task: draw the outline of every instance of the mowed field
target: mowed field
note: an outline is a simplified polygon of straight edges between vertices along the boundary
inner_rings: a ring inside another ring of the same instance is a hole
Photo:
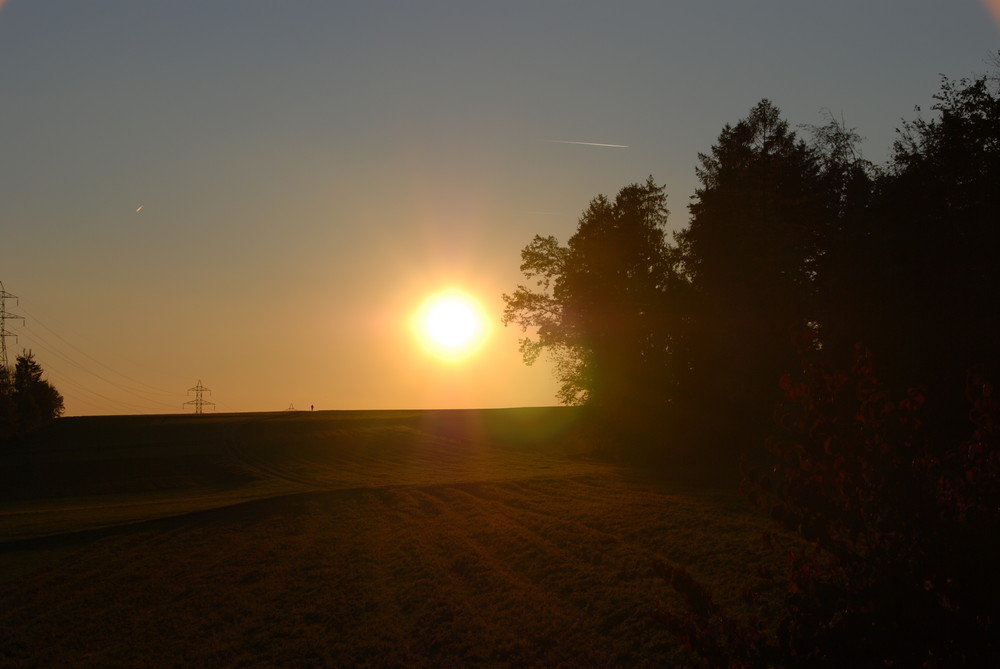
[[[656,559],[683,566],[714,587],[722,602],[733,604],[765,555],[758,538],[769,523],[749,511],[736,492],[729,464],[716,478],[673,472],[665,476],[597,460],[576,427],[576,409],[555,408],[470,411],[342,412],[71,418],[57,420],[45,440],[0,451],[0,667],[213,666],[543,666],[547,667],[684,666],[686,656],[651,615],[657,606],[680,606],[652,569]]]

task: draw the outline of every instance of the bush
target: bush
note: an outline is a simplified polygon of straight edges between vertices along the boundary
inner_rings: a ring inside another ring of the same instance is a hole
[[[927,667],[1000,666],[1000,655],[996,638],[1000,579],[995,565],[1000,527],[1000,453],[997,448],[998,403],[980,368],[967,374],[966,391],[972,425],[972,438],[955,445],[931,443],[924,423],[928,395],[922,387],[911,388],[902,399],[891,398],[879,382],[869,352],[860,347],[851,371],[831,373],[815,360],[806,362],[798,376],[787,375],[780,381],[786,398],[776,413],[776,431],[767,443],[771,458],[766,467],[746,467],[744,484],[751,501],[807,541],[808,550],[787,552],[787,586],[779,619],[771,626],[754,619],[736,620],[712,602],[711,596],[681,569],[661,567],[661,575],[689,604],[683,616],[661,611],[662,620],[675,635],[685,640],[693,654],[712,666],[844,667],[885,666]],[[772,574],[760,573],[761,582],[776,582]],[[750,587],[745,596],[753,602],[757,591]]]

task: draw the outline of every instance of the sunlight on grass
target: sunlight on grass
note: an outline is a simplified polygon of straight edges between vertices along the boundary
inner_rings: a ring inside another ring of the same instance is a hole
[[[733,489],[649,481],[626,469],[585,459],[559,426],[573,422],[568,409],[551,412],[366,412],[307,416],[258,415],[196,423],[162,419],[155,425],[77,423],[77,431],[35,451],[4,455],[4,471],[35,472],[34,482],[9,487],[0,506],[0,595],[7,604],[0,613],[0,629],[6,630],[4,666],[64,666],[85,655],[92,665],[189,664],[194,657],[206,665],[379,665],[626,666],[648,663],[670,666],[682,661],[679,647],[650,616],[656,601],[672,597],[652,571],[656,559],[687,566],[713,587],[723,603],[736,604],[743,581],[764,557],[755,540],[767,521],[747,513]],[[531,436],[548,423],[545,441]]]

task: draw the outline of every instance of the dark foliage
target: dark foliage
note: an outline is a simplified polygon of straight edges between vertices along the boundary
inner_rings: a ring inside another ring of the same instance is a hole
[[[0,440],[7,441],[19,435],[34,432],[62,414],[64,410],[64,402],[60,393],[43,376],[43,370],[30,351],[26,351],[17,357],[13,376],[6,370],[0,371]]]
[[[782,379],[786,399],[777,413],[777,431],[768,444],[774,460],[765,471],[747,475],[748,494],[784,527],[809,541],[809,551],[787,553],[787,587],[782,614],[775,626],[766,628],[759,620],[735,620],[713,603],[710,595],[681,570],[663,567],[660,573],[689,602],[686,615],[663,613],[661,618],[708,666],[855,667],[913,666],[922,667],[998,666],[1000,646],[997,642],[1000,577],[995,567],[1000,539],[1000,451],[997,447],[999,407],[991,385],[976,368],[968,373],[965,386],[972,424],[972,438],[953,444],[933,443],[922,419],[927,399],[923,388],[911,388],[902,398],[893,398],[879,379],[867,350],[861,348],[851,371],[832,373],[810,358],[799,373]],[[762,583],[775,583],[772,574],[761,573]]]
[[[1000,410],[992,383],[1000,370],[999,266],[995,256],[1000,236],[1000,89],[996,76],[944,83],[933,108],[940,116],[903,125],[891,164],[879,171],[855,153],[856,135],[834,122],[813,131],[818,181],[824,202],[813,255],[779,251],[789,269],[805,257],[813,271],[806,334],[798,343],[799,363],[780,376],[782,395],[765,457],[751,457],[745,472],[746,494],[787,530],[804,539],[807,550],[787,551],[783,578],[761,571],[759,587],[746,590],[747,601],[756,608],[761,590],[785,586],[778,620],[737,619],[717,605],[709,592],[681,567],[659,565],[661,576],[687,603],[686,613],[660,612],[661,621],[707,666],[844,667],[972,667],[1000,665],[1000,572],[995,568],[1000,551]],[[757,318],[772,318],[779,312],[754,310]],[[784,226],[795,223],[794,213],[784,212]]]
[[[674,348],[677,310],[666,309],[682,285],[674,269],[664,230],[667,221],[666,194],[650,179],[644,184],[633,184],[622,189],[613,201],[599,195],[581,215],[576,232],[564,247],[553,237],[537,237],[522,252],[521,271],[536,284],[532,289],[521,284],[512,295],[504,295],[503,324],[518,324],[522,329],[537,328],[537,338],[522,338],[522,352],[528,365],[544,350],[553,357],[561,384],[560,399],[569,404],[588,403],[619,426],[633,423],[641,416],[661,411],[675,393],[676,379]]]
[[[834,367],[849,368],[854,344],[862,340],[879,354],[882,380],[894,395],[921,383],[933,401],[925,420],[938,443],[952,443],[963,434],[962,372],[981,363],[995,376],[1000,370],[1000,290],[1000,264],[994,260],[1000,237],[1000,78],[985,76],[976,79],[944,82],[933,107],[936,118],[903,124],[891,162],[880,169],[859,156],[857,133],[832,119],[808,130],[812,141],[799,140],[773,104],[763,99],[737,124],[725,127],[696,170],[701,184],[690,206],[690,225],[676,235],[676,247],[664,240],[665,196],[653,182],[625,187],[613,203],[601,195],[590,203],[567,247],[552,237],[537,237],[522,253],[522,270],[538,289],[521,286],[505,299],[504,323],[536,329],[536,337],[521,341],[528,364],[544,349],[555,359],[562,401],[609,408],[629,417],[625,424],[640,424],[667,411],[675,418],[670,436],[734,445],[730,450],[756,449],[768,429],[770,408],[779,396],[775,379],[797,366],[793,337],[806,330]]]
[[[9,371],[0,364],[0,443],[4,443],[13,437],[16,433],[18,424],[16,408],[14,403],[12,383]]]
[[[1000,557],[1000,412],[991,381],[1000,377],[1000,263],[996,262],[1000,231],[1000,78],[944,81],[933,108],[936,118],[903,124],[891,163],[879,169],[859,157],[857,134],[834,121],[811,129],[812,143],[801,141],[766,99],[734,126],[726,126],[709,154],[702,155],[690,225],[670,248],[661,234],[662,193],[651,183],[624,189],[614,204],[601,197],[592,202],[568,248],[540,236],[523,253],[522,271],[539,279],[540,293],[521,287],[508,301],[504,321],[538,328],[538,341],[525,343],[526,360],[545,347],[561,351],[564,399],[629,408],[636,423],[651,422],[666,406],[688,422],[686,434],[745,443],[745,484],[748,497],[803,543],[784,555],[785,575],[760,571],[758,584],[743,593],[750,608],[760,610],[761,593],[780,590],[780,614],[736,619],[683,567],[659,565],[660,574],[688,606],[683,615],[662,609],[660,619],[706,666],[755,667],[926,667],[999,666]],[[676,448],[676,430],[659,434],[663,449]]]
[[[697,175],[701,183],[692,202],[690,226],[678,235],[685,270],[696,296],[690,305],[690,331],[687,338],[687,358],[692,371],[686,389],[698,402],[732,417],[748,437],[755,427],[767,429],[761,418],[776,398],[773,380],[791,367],[790,336],[815,320],[812,295],[816,264],[830,219],[820,154],[797,137],[772,103],[763,99],[741,122],[724,128],[709,154],[700,154]]]
[[[927,418],[937,435],[953,441],[963,431],[962,372],[974,364],[985,364],[994,376],[1000,368],[1000,347],[996,346],[1000,325],[1000,265],[996,258],[1000,235],[1000,90],[996,77],[944,81],[933,108],[935,118],[906,123],[900,131],[893,158],[887,168],[874,177],[870,195],[859,194],[839,236],[828,245],[823,271],[824,292],[822,296],[824,341],[829,351],[839,351],[842,364],[847,364],[852,343],[863,340],[879,356],[882,378],[896,394],[915,384],[924,384],[934,400],[934,415]]]

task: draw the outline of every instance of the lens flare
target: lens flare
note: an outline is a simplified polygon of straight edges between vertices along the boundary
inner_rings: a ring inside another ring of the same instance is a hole
[[[982,3],[985,7],[990,13],[998,24],[1000,24],[1000,0],[982,0]]]

